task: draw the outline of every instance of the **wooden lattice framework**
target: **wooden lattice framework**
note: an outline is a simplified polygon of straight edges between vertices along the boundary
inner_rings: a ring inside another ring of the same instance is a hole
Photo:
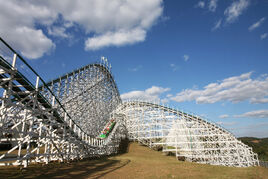
[[[2,149],[5,145],[8,149],[0,152],[0,165],[27,165],[32,162],[38,162],[47,163],[51,161],[66,161],[117,153],[121,139],[127,137],[131,140],[135,140],[148,146],[157,148],[175,154],[177,158],[194,162],[205,163],[216,165],[235,166],[242,167],[259,165],[257,155],[253,153],[251,148],[241,142],[232,134],[218,125],[207,121],[198,116],[192,115],[160,105],[141,101],[127,101],[122,103],[116,84],[111,73],[111,68],[106,59],[102,58],[100,63],[93,63],[46,83],[23,58],[0,37],[0,143]],[[112,119],[117,122],[107,138],[101,140],[98,136],[105,126]]]

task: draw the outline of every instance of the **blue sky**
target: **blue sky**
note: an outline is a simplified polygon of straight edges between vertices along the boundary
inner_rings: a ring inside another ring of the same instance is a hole
[[[82,66],[99,60],[101,56],[107,57],[112,66],[112,71],[123,99],[144,99],[164,102],[170,106],[200,115],[223,126],[238,136],[247,136],[268,137],[268,4],[268,0],[241,0],[225,1],[221,0],[189,1],[134,0],[124,1],[115,0],[111,1],[98,0],[78,1],[43,1],[17,0],[6,1],[0,0],[1,5],[0,10],[0,36],[19,51],[45,80],[53,79]]]

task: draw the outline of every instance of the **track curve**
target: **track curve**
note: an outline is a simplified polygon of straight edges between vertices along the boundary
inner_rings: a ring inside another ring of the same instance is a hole
[[[258,159],[256,154],[252,152],[252,149],[241,142],[231,133],[218,125],[207,121],[198,116],[191,115],[162,105],[139,101],[132,101],[122,102],[107,59],[102,58],[101,63],[92,63],[46,83],[22,57],[1,38],[0,39],[0,135],[0,148],[6,148],[0,155],[0,165],[22,165],[26,167],[30,163],[47,163],[51,161],[65,161],[118,153],[120,141],[126,137],[167,153],[173,154],[180,160],[219,165],[244,167],[258,165]],[[105,133],[104,138],[99,137],[101,133]]]
[[[127,101],[118,106],[117,113],[125,116],[124,122],[128,135],[129,139],[138,141],[152,148],[155,148],[176,156],[180,160],[184,160],[201,163],[205,163],[215,165],[233,166],[242,167],[254,166],[259,164],[257,154],[254,153],[251,148],[239,141],[233,134],[219,126],[211,122],[206,121],[199,116],[191,115],[184,112],[160,105],[142,101]]]
[[[108,67],[107,61],[104,58],[101,63],[88,65],[52,81],[47,83],[41,78],[23,58],[2,39],[0,39],[0,90],[1,94],[0,121],[0,141],[1,148],[7,148],[0,156],[0,165],[24,165],[25,167],[32,162],[39,162],[46,163],[56,160],[62,161],[107,155],[117,152],[120,140],[124,135],[119,118],[116,119],[116,123],[112,130],[107,138],[103,139],[98,138],[98,135],[113,116],[111,116],[111,113],[121,101],[118,90]]]

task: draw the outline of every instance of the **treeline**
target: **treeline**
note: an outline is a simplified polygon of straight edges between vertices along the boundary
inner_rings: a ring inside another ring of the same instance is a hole
[[[253,148],[253,151],[258,154],[258,156],[259,160],[266,161],[268,161],[268,138],[263,138],[247,137],[239,137],[241,138],[237,138],[247,145]]]

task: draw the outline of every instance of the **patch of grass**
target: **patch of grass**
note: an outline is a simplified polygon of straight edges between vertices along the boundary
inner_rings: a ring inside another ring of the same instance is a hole
[[[168,149],[176,149],[176,147],[170,146],[165,147]]]

